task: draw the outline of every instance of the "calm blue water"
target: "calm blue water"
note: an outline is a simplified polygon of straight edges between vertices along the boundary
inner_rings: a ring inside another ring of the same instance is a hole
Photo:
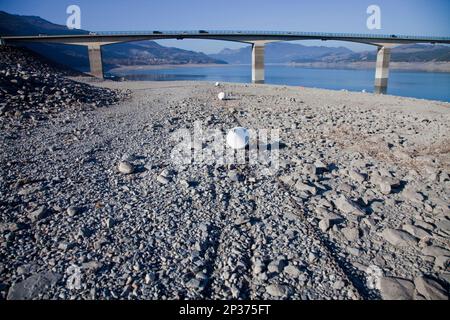
[[[321,88],[338,90],[345,89],[351,91],[362,91],[373,92],[374,70],[330,69],[295,67],[287,65],[266,65],[266,83],[275,84]],[[224,66],[192,67],[179,67],[155,70],[135,70],[124,73],[117,73],[112,75],[124,76],[129,80],[156,80],[160,81],[181,80],[193,80],[251,83],[251,65],[224,65]],[[450,73],[441,73],[391,70],[388,88],[388,94],[419,98],[445,101],[450,102]]]

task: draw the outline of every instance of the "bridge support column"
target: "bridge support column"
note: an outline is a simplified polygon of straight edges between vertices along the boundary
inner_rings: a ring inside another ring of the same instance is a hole
[[[389,65],[391,54],[391,48],[389,47],[383,46],[378,48],[376,64],[375,81],[375,93],[382,94],[386,94],[387,90],[388,81],[389,73]]]
[[[103,78],[102,56],[101,49],[101,45],[95,44],[89,44],[88,46],[88,50],[90,69],[90,74],[98,78]]]
[[[265,78],[264,71],[264,56],[265,44],[263,43],[253,43],[252,48],[252,82],[255,83],[264,83]]]

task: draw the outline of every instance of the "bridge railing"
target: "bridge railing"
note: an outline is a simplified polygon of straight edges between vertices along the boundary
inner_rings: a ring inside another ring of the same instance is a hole
[[[210,35],[233,36],[239,35],[260,36],[280,36],[306,38],[321,38],[321,37],[330,39],[335,38],[341,38],[382,39],[393,39],[419,41],[450,41],[450,37],[427,36],[397,35],[373,34],[347,33],[306,32],[288,31],[274,31],[234,30],[163,30],[151,30],[149,31],[103,31],[91,32],[91,35],[118,36],[123,36],[128,35],[132,36],[147,35],[189,36]]]

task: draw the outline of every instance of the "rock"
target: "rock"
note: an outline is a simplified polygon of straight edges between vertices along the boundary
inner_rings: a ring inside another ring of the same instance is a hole
[[[425,200],[424,199],[423,195],[415,191],[411,190],[406,190],[402,192],[402,196],[406,199],[410,201],[410,202],[421,203]]]
[[[400,186],[400,180],[390,177],[380,177],[377,181],[378,186],[381,192],[382,193],[386,195],[391,193],[393,188]]]
[[[170,179],[172,176],[172,174],[170,170],[166,169],[165,169],[161,171],[159,175],[165,178]]]
[[[351,242],[355,241],[359,239],[359,230],[358,228],[354,228],[346,227],[347,228],[342,228],[341,231],[344,236],[347,240]]]
[[[446,219],[442,219],[436,222],[435,221],[436,226],[438,229],[443,231],[449,234],[450,234],[450,220]]]
[[[49,214],[49,210],[44,206],[40,206],[39,208],[27,215],[32,222],[36,222],[47,217]]]
[[[417,291],[428,300],[448,300],[448,296],[447,292],[444,287],[434,280],[428,277],[423,276],[419,276],[414,279],[414,283]]]
[[[120,161],[118,165],[118,169],[120,173],[125,174],[130,174],[134,173],[135,169],[134,165],[127,161]]]
[[[116,222],[113,218],[109,217],[107,219],[106,217],[105,224],[108,229],[109,229],[113,227],[116,223]]]
[[[333,289],[338,290],[340,290],[344,288],[345,286],[345,282],[341,280],[336,281],[333,285]]]
[[[402,228],[403,230],[411,234],[411,235],[420,239],[427,237],[431,237],[431,233],[419,227],[409,224],[406,224],[402,226]]]
[[[386,181],[381,181],[378,186],[379,186],[379,188],[382,194],[383,194],[387,195],[391,193],[392,189],[390,184],[385,182]]]
[[[285,285],[275,284],[271,284],[266,287],[266,292],[272,296],[277,297],[282,297],[288,295],[289,291],[289,288]]]
[[[427,231],[431,231],[435,229],[435,226],[431,224],[420,220],[416,220],[414,223],[415,226],[426,230]]]
[[[321,172],[328,171],[328,165],[324,162],[319,159],[317,159],[314,163],[315,168],[316,166],[316,171],[317,171]]]
[[[186,285],[187,287],[191,289],[198,290],[202,289],[202,284],[200,280],[196,278],[193,278],[187,282]]]
[[[414,290],[415,288],[413,282],[408,280],[399,278],[391,277],[381,277],[379,281],[379,289],[383,300],[412,300],[414,296]]]
[[[283,269],[285,265],[286,264],[284,259],[278,259],[276,260],[271,261],[267,267],[267,270],[271,273],[280,273]]]
[[[170,181],[169,179],[161,175],[158,175],[157,177],[157,181],[162,184],[165,185],[169,183]]]
[[[67,208],[67,214],[71,217],[75,216],[76,215],[80,212],[80,209],[79,208],[74,206],[71,206]]]
[[[349,173],[349,177],[356,182],[360,184],[364,182],[365,180],[365,176],[358,172],[354,170],[350,170]]]
[[[316,253],[312,252],[311,251],[308,255],[308,261],[311,263],[316,262],[319,257]]]
[[[291,264],[289,264],[289,265],[285,267],[283,271],[287,274],[294,278],[297,278],[302,273],[300,269],[298,267]]]
[[[334,201],[335,206],[341,211],[344,213],[349,214],[353,214],[361,216],[365,213],[355,204],[350,200],[348,199],[343,195],[341,195],[338,199]]]
[[[0,223],[0,233],[14,232],[20,230],[26,229],[29,228],[29,225],[24,223],[20,223]]]
[[[387,228],[381,234],[384,239],[391,244],[395,246],[402,247],[411,246],[416,244],[418,240],[416,238],[405,231],[396,229],[388,228]]]
[[[65,251],[70,249],[74,247],[74,244],[69,242],[60,242],[58,245],[58,249],[63,250]]]
[[[347,249],[347,252],[354,256],[359,256],[361,252],[361,250],[360,249],[349,246],[345,249]]]
[[[10,300],[26,300],[35,299],[39,298],[41,294],[43,294],[56,285],[62,277],[61,275],[56,273],[50,272],[43,272],[31,276],[21,282],[15,283],[11,286],[8,292],[7,299]]]
[[[256,260],[254,264],[253,265],[253,269],[252,267],[253,274],[257,275],[262,273],[264,271],[265,267],[264,263],[260,260]]]
[[[292,176],[288,175],[284,176],[280,176],[280,181],[290,187],[293,187],[295,184],[295,180]]]
[[[228,173],[228,177],[231,181],[236,182],[242,181],[246,178],[236,170],[230,170]]]
[[[85,238],[89,238],[94,232],[91,228],[84,226],[85,227],[81,227],[78,232],[78,236],[81,237]]]
[[[297,181],[297,182],[294,186],[295,189],[301,192],[308,192],[313,195],[314,195],[317,193],[316,188],[300,181]]]
[[[312,176],[316,175],[317,171],[317,169],[315,165],[313,164],[304,164],[302,168],[302,172],[310,176]]]
[[[435,256],[433,257],[442,256],[450,256],[450,250],[437,246],[426,246],[428,247],[424,247],[421,251],[423,255],[430,256]]]
[[[154,272],[150,272],[148,273],[147,273],[144,280],[146,284],[150,284],[154,282],[156,278],[155,274]]]
[[[318,225],[322,232],[324,232],[329,231],[327,230],[331,227],[330,220],[328,219],[324,219],[320,220]]]
[[[94,273],[101,269],[103,267],[103,263],[102,262],[93,260],[93,261],[86,262],[81,265],[81,269],[87,270],[89,272]]]
[[[237,287],[233,285],[230,289],[232,296],[233,299],[237,299],[239,297],[240,293],[239,287],[238,289]]]
[[[434,267],[437,269],[446,269],[450,268],[450,256],[439,256],[435,257],[435,263]]]

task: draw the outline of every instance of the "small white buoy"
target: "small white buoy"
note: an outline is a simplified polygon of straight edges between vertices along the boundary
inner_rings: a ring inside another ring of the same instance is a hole
[[[218,95],[219,100],[225,100],[226,98],[226,94],[224,92],[220,92]]]
[[[362,93],[366,93],[366,89],[364,89],[363,88]]]
[[[218,83],[217,81],[215,84],[216,87],[219,87],[220,85],[219,81]]]
[[[227,143],[231,148],[236,149],[240,149],[245,148],[245,147],[249,142],[249,134],[247,129],[242,127],[235,127],[228,132],[226,139]]]

